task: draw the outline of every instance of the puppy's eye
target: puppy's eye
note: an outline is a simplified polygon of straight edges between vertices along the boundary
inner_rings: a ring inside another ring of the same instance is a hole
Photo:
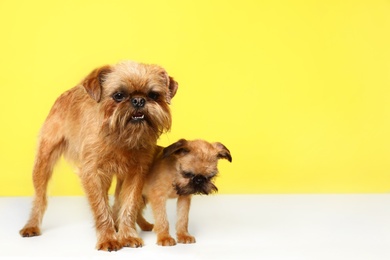
[[[186,178],[190,178],[190,179],[194,177],[195,175],[193,173],[189,172],[183,172],[183,176]]]
[[[213,178],[217,175],[217,173],[213,173],[208,176],[207,177],[208,181],[209,180]]]
[[[112,97],[116,102],[120,102],[124,100],[126,97],[127,96],[123,93],[121,92],[117,92],[113,94]]]
[[[148,97],[151,99],[156,101],[158,99],[160,95],[159,93],[152,91],[150,93],[149,91]]]

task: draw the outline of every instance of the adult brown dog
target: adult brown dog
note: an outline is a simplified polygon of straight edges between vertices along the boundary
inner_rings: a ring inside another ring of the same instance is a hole
[[[170,198],[177,198],[177,221],[176,225],[177,239],[178,243],[195,243],[195,237],[191,236],[188,231],[188,223],[191,200],[192,195],[201,194],[207,195],[217,191],[217,187],[213,183],[218,172],[218,163],[219,159],[225,159],[231,162],[232,158],[229,150],[222,144],[218,142],[212,143],[202,140],[190,140],[181,139],[165,148],[161,147],[157,148],[153,165],[146,178],[145,184],[143,189],[144,205],[149,202],[152,209],[155,222],[154,226],[145,220],[142,214],[142,209],[139,213],[137,221],[142,230],[147,231],[154,230],[157,234],[157,244],[163,246],[172,246],[176,244],[176,240],[169,235],[169,225],[166,210],[166,201]],[[122,187],[122,182],[117,181],[116,195],[118,198]],[[114,216],[119,211],[116,203],[114,206]]]
[[[47,186],[56,162],[62,154],[78,167],[78,173],[93,213],[97,235],[97,249],[110,251],[119,249],[124,246],[135,247],[143,246],[143,242],[136,232],[135,223],[140,204],[144,178],[152,162],[158,137],[171,128],[171,116],[169,105],[177,90],[178,84],[159,66],[126,61],[113,66],[105,66],[94,70],[77,86],[62,94],[56,101],[43,125],[38,143],[38,148],[33,173],[33,183],[36,192],[30,217],[20,234],[25,237],[41,235],[40,227],[47,204]],[[108,191],[114,175],[124,184],[120,196],[120,207],[117,223],[118,232],[116,232],[108,198]]]

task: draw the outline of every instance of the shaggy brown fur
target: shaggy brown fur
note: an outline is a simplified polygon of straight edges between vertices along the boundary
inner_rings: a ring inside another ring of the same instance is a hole
[[[142,64],[128,61],[112,66],[104,66],[93,71],[77,86],[62,94],[54,104],[41,130],[33,173],[33,184],[36,191],[30,218],[20,233],[24,238],[41,234],[40,226],[47,204],[47,186],[56,162],[62,154],[78,167],[78,173],[93,213],[97,235],[97,249],[110,251],[119,249],[124,246],[137,247],[142,246],[143,242],[136,232],[135,223],[140,204],[144,178],[150,167],[155,152],[157,140],[161,133],[171,128],[171,113],[168,105],[177,91],[178,85],[160,66]],[[108,199],[108,191],[114,175],[124,185],[119,195],[117,222],[118,233],[115,229],[114,221]]]
[[[189,141],[182,139],[165,148],[161,147],[157,148],[153,165],[147,176],[143,190],[144,206],[146,202],[149,202],[152,208],[155,222],[154,226],[145,220],[142,214],[142,210],[139,211],[137,222],[143,231],[149,231],[153,229],[157,234],[157,244],[163,246],[171,246],[176,244],[175,239],[170,236],[166,210],[166,202],[168,198],[177,198],[177,221],[176,225],[177,239],[178,243],[195,243],[195,238],[188,233],[188,222],[191,199],[192,195],[199,194],[203,194],[207,195],[217,191],[217,187],[213,183],[218,171],[217,165],[219,159],[226,159],[231,162],[232,158],[229,150],[221,143],[212,143],[202,140],[197,140]],[[122,186],[121,181],[118,181],[116,191],[116,197],[120,197]],[[114,204],[114,216],[118,213],[119,205]]]

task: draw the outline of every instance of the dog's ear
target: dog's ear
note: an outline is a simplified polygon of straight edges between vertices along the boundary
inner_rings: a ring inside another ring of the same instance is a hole
[[[83,80],[82,84],[87,92],[96,102],[100,102],[102,93],[102,85],[104,81],[106,74],[107,74],[111,71],[111,67],[107,65],[102,67],[101,67],[94,70]]]
[[[215,148],[216,148],[218,152],[217,157],[219,159],[225,159],[229,161],[230,162],[232,162],[232,157],[230,151],[227,149],[228,148],[221,143],[217,142],[213,144]]]
[[[174,77],[170,77],[164,69],[161,73],[161,75],[164,79],[168,88],[169,92],[166,98],[167,103],[170,104],[171,99],[175,96],[176,93],[178,88],[178,83],[172,78]]]
[[[173,79],[174,78],[169,76],[168,79],[169,77],[169,82],[168,86],[170,94],[170,95],[169,104],[170,102],[170,101],[175,95],[178,89],[178,83]]]
[[[184,155],[190,152],[189,148],[187,146],[187,141],[184,139],[180,139],[180,140],[168,146],[163,149],[163,153],[162,158],[165,158],[170,156],[174,154],[177,155]]]

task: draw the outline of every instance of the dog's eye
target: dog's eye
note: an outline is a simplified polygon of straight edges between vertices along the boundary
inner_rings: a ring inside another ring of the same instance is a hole
[[[208,176],[207,177],[208,181],[209,180],[213,178],[217,175],[217,172],[216,172],[214,173],[213,173]]]
[[[152,91],[148,94],[148,96],[149,98],[156,101],[159,97],[160,96],[159,93]]]
[[[193,173],[189,172],[183,172],[183,176],[186,178],[193,178],[195,175]]]
[[[126,97],[127,96],[123,93],[121,92],[117,92],[113,94],[112,97],[116,102],[120,102],[124,100]]]

